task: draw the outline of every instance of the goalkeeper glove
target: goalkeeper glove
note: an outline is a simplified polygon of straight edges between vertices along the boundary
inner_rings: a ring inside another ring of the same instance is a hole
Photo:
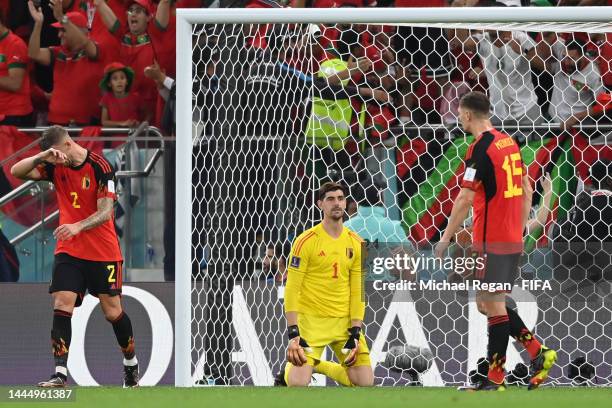
[[[348,355],[344,362],[348,366],[352,366],[356,361],[357,354],[360,337],[361,328],[357,326],[353,326],[348,330],[349,334],[349,337],[342,350],[341,350],[343,354]]]

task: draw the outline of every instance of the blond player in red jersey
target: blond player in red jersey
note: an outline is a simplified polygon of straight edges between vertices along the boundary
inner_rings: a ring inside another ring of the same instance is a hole
[[[82,147],[73,141],[63,127],[54,126],[44,131],[40,145],[42,152],[19,161],[10,169],[13,176],[26,180],[49,180],[55,185],[60,215],[59,227],[53,232],[57,241],[54,266],[49,291],[53,296],[54,312],[51,338],[55,364],[55,372],[50,379],[39,383],[40,387],[64,387],[68,381],[67,361],[71,338],[71,319],[74,308],[80,306],[86,291],[99,298],[103,313],[112,326],[124,357],[124,387],[138,386],[138,364],[135,352],[132,325],[128,315],[123,311],[121,303],[122,271],[123,260],[114,225],[115,175],[113,168],[103,157]]]

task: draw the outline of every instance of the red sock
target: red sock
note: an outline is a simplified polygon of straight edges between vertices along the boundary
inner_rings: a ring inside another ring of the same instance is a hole
[[[492,359],[489,365],[488,378],[492,382],[498,384],[502,384],[505,379],[505,366],[506,356],[500,357],[496,354],[495,354]]]
[[[530,359],[533,360],[537,357],[539,353],[541,348],[541,343],[533,335],[527,328],[522,328],[519,336],[517,336],[517,340],[520,341],[530,355]]]
[[[522,344],[529,354],[531,360],[535,359],[539,353],[541,348],[541,344],[530,331],[526,327],[524,323],[518,314],[514,309],[507,308],[507,312],[510,324],[510,335]]]

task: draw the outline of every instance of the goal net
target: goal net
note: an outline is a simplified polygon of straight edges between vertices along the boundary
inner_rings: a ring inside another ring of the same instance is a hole
[[[324,181],[335,181],[347,186],[347,223],[370,244],[401,243],[420,256],[429,256],[444,230],[464,172],[464,157],[475,136],[463,133],[458,121],[458,101],[471,90],[489,94],[493,124],[517,140],[534,191],[533,206],[518,280],[510,301],[543,344],[559,352],[550,383],[556,385],[607,383],[612,374],[612,303],[611,294],[612,146],[610,131],[612,42],[610,10],[536,8],[526,9],[450,9],[433,10],[386,9],[283,10],[178,10],[178,29],[176,385],[271,385],[286,360],[286,326],[283,310],[284,288],[290,247],[295,237],[321,220],[314,193]],[[460,385],[469,381],[481,357],[486,357],[486,318],[478,312],[472,291],[440,290],[377,290],[372,281],[398,282],[394,274],[378,275],[367,267],[365,331],[377,385]],[[510,339],[506,367],[513,381],[525,381],[530,360],[520,343]],[[412,281],[453,281],[457,271],[420,270]],[[471,243],[469,219],[452,246],[454,252]],[[334,383],[316,374],[313,386]],[[396,227],[391,236],[381,225]],[[323,358],[334,359],[329,349]]]

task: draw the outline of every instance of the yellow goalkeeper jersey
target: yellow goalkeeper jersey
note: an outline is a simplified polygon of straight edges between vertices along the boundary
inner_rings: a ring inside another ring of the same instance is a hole
[[[325,317],[349,317],[353,319],[363,320],[365,309],[363,289],[362,250],[363,240],[359,235],[345,227],[339,238],[333,239],[324,229],[321,223],[304,232],[294,241],[288,263],[288,276],[285,291],[285,311]]]

